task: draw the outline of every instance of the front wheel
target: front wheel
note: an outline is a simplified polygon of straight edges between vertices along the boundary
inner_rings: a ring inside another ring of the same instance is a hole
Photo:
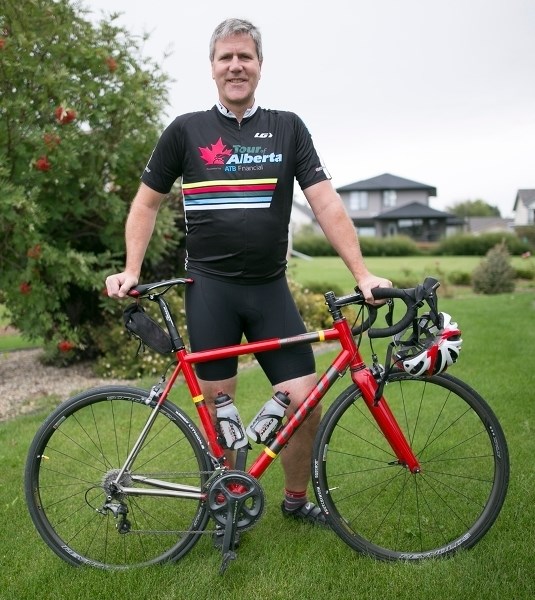
[[[421,472],[414,474],[400,464],[374,420],[357,387],[352,384],[335,400],[322,421],[314,446],[313,480],[317,498],[333,530],[353,549],[384,560],[414,560],[449,555],[461,548],[470,548],[487,532],[497,517],[505,499],[509,476],[508,450],[502,429],[488,404],[471,388],[456,378],[444,374],[431,377],[414,377],[403,372],[392,374],[385,389],[385,396],[389,406],[421,465]]]
[[[90,390],[64,402],[44,422],[31,444],[25,470],[25,493],[30,515],[40,535],[52,550],[70,564],[119,569],[142,566],[179,558],[191,549],[206,526],[209,513],[199,494],[211,471],[210,461],[200,434],[184,413],[169,402],[163,403],[131,468],[125,472],[120,480],[123,487],[147,488],[161,493],[165,492],[143,482],[143,478],[173,483],[199,491],[190,498],[180,498],[161,495],[126,495],[119,492],[114,484],[155,404],[148,401],[148,392],[137,388],[109,386]]]

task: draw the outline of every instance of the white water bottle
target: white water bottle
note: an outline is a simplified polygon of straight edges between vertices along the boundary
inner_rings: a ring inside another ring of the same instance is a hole
[[[270,437],[278,428],[290,403],[287,393],[278,391],[272,396],[261,409],[248,426],[246,430],[248,436],[257,443],[265,443]]]
[[[216,414],[218,425],[225,442],[225,445],[228,449],[235,450],[245,446],[248,444],[247,438],[244,432],[244,427],[236,407],[233,402],[232,398],[226,394],[220,392],[215,400]]]

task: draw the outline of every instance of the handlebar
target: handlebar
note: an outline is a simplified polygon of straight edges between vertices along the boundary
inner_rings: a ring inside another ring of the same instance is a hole
[[[368,330],[368,338],[378,338],[391,337],[407,328],[418,314],[418,310],[425,302],[429,305],[432,318],[438,323],[438,315],[436,290],[440,285],[438,280],[428,276],[423,283],[413,288],[375,288],[371,290],[375,300],[382,300],[401,299],[405,305],[405,314],[395,323],[389,323],[388,327],[376,328],[370,328],[377,318],[377,306],[368,305],[369,315],[367,320],[352,329],[353,336]],[[365,304],[364,297],[357,287],[354,294],[336,298],[332,292],[325,294],[326,302],[333,317],[337,317],[341,307],[353,304]],[[391,318],[390,312],[386,319]]]

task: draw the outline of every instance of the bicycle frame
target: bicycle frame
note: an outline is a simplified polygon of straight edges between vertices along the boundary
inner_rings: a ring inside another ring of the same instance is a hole
[[[346,318],[341,315],[333,320],[333,328],[283,338],[275,338],[189,353],[184,346],[172,320],[165,299],[157,298],[174,342],[179,341],[181,348],[176,352],[177,364],[144,428],[116,480],[118,484],[125,470],[131,466],[139,449],[143,443],[157,414],[159,406],[165,401],[181,372],[182,373],[199,416],[211,454],[221,466],[225,464],[225,449],[219,444],[217,432],[192,365],[197,363],[280,349],[288,346],[338,340],[342,349],[299,407],[263,450],[246,472],[259,479],[279,454],[310,413],[314,410],[332,386],[349,368],[352,380],[361,391],[364,401],[400,463],[413,473],[419,472],[420,465],[383,396],[376,400],[377,383],[371,372],[367,369]],[[120,488],[123,492],[135,495],[165,495],[194,498],[203,497],[198,489],[151,479],[142,478],[138,480],[161,489],[153,490],[145,488]]]

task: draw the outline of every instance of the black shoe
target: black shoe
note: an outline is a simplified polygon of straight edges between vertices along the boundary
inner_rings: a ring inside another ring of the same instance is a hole
[[[284,516],[308,523],[315,526],[325,527],[329,527],[325,516],[319,507],[309,501],[295,510],[288,510],[285,506],[284,500],[281,506],[281,510]]]
[[[221,551],[222,550],[225,531],[221,525],[217,524],[214,531],[213,540],[213,544],[214,548]],[[238,549],[240,542],[240,532],[236,530],[234,544],[234,549]]]

